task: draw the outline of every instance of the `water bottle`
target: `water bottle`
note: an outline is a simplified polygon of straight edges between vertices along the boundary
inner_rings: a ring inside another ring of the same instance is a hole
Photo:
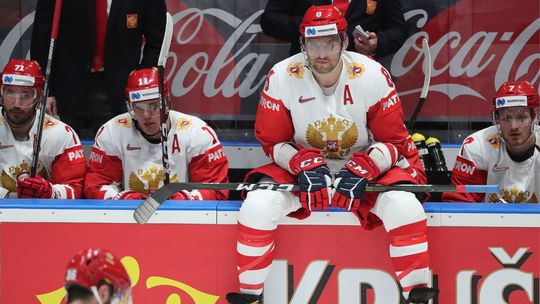
[[[429,158],[429,154],[425,140],[425,136],[419,133],[415,133],[412,135],[412,139],[417,149],[419,154],[420,160],[425,171],[430,171],[431,169],[431,163]]]
[[[437,138],[429,137],[426,141],[426,143],[430,159],[431,159],[431,170],[440,172],[444,171],[448,171],[443,153],[440,142]]]

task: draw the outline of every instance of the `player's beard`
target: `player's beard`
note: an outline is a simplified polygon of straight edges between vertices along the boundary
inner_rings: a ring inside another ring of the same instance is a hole
[[[5,109],[6,114],[6,118],[9,124],[13,127],[20,128],[26,126],[34,121],[35,115],[35,109],[33,108],[24,109],[19,107],[15,107],[11,109]]]
[[[340,54],[337,58],[337,59],[330,57],[332,56],[327,56],[324,58],[318,57],[314,59],[309,59],[309,64],[313,71],[318,74],[322,75],[329,74],[336,70],[336,68],[340,65],[341,61],[341,55]],[[324,63],[318,63],[318,61],[327,61]]]

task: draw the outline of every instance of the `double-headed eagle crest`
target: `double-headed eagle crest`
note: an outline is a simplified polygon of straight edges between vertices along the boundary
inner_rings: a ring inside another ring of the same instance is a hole
[[[140,193],[148,194],[152,194],[160,188],[160,184],[163,180],[163,169],[154,165],[147,169],[140,169],[135,172],[131,172],[128,182],[129,188],[136,191]],[[179,177],[175,174],[170,177],[170,182],[177,182]]]
[[[308,124],[306,135],[307,142],[312,146],[321,150],[328,159],[343,159],[344,156],[349,153],[352,147],[357,143],[358,137],[358,129],[355,123],[345,119],[339,119],[332,116],[324,120],[317,120],[312,124]]]
[[[500,202],[501,197],[505,201],[509,203],[538,203],[537,195],[533,192],[525,191],[521,191],[515,187],[513,187],[509,189],[501,189],[500,194],[494,193],[490,195],[489,200],[491,202]]]

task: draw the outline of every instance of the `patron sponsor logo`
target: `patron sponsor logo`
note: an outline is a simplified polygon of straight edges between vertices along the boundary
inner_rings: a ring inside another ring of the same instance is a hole
[[[129,144],[127,144],[126,149],[129,151],[140,150],[143,148],[136,146],[132,146]]]
[[[455,163],[454,169],[460,172],[462,172],[469,175],[473,175],[476,168],[473,163],[462,158],[461,158],[458,156]]]
[[[267,99],[262,96],[261,95],[260,102],[261,106],[265,109],[271,110],[274,111],[280,111],[280,105],[277,103]]]
[[[68,153],[69,161],[71,162],[80,159],[84,159],[84,154],[82,149],[81,149],[69,152]]]
[[[98,164],[102,164],[103,160],[103,155],[101,154],[96,153],[93,151],[92,150],[90,157],[90,162],[93,162]]]
[[[316,97],[304,98],[302,97],[304,96],[300,96],[298,99],[299,104],[300,103],[304,103],[312,101],[316,99]]]

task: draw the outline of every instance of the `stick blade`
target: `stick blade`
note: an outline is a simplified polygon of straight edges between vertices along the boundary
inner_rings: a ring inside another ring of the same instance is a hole
[[[145,224],[155,212],[160,205],[158,202],[151,197],[149,197],[135,209],[134,216],[135,221],[140,224]]]
[[[166,24],[164,36],[158,59],[158,66],[162,66],[164,67],[168,56],[169,50],[171,43],[173,32],[173,22],[172,17],[168,11],[166,14]]]
[[[422,69],[425,75],[422,89],[420,97],[422,98],[426,98],[429,90],[430,81],[431,77],[431,70],[432,65],[430,52],[429,45],[427,39],[424,38],[422,41],[422,51],[424,55],[424,60],[422,64]]]

